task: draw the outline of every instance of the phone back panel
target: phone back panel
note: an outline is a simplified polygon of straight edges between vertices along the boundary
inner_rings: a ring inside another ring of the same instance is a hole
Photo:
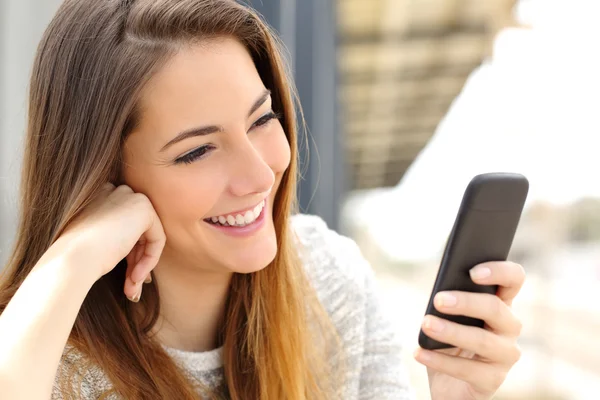
[[[469,269],[481,263],[491,261],[505,261],[509,253],[527,195],[529,186],[526,178],[519,174],[494,173],[475,176],[466,189],[452,230],[448,240],[430,299],[425,314],[430,314],[465,325],[483,327],[484,321],[462,316],[454,316],[441,313],[433,307],[433,298],[437,292],[451,290],[495,294],[498,286],[484,286],[475,284],[470,278]],[[419,346],[428,349],[438,349],[452,347],[427,337],[422,330],[419,336]]]

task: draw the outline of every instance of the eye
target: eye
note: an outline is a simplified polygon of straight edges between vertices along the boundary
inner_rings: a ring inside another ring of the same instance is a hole
[[[204,145],[189,152],[180,157],[175,160],[175,164],[190,164],[197,160],[201,158],[213,148],[209,145]]]
[[[269,123],[271,120],[280,118],[280,115],[272,111],[269,111],[269,112],[261,117],[252,125],[251,129],[263,126]]]

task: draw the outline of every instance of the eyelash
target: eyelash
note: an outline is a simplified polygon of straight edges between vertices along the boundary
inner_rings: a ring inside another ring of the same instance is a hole
[[[204,145],[180,157],[175,160],[175,164],[190,164],[197,160],[201,158],[209,151],[215,147],[208,145]],[[279,114],[271,111],[261,117],[252,125],[251,129],[261,127],[266,125],[272,120],[281,118]]]

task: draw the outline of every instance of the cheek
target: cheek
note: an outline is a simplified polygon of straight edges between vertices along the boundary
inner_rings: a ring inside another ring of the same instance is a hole
[[[172,170],[162,176],[158,176],[151,189],[151,198],[156,205],[159,216],[167,216],[178,224],[198,221],[211,211],[218,199],[225,181],[214,169],[211,174],[196,170],[202,167],[201,163],[197,163],[180,167],[169,168]],[[166,220],[165,224],[171,222]]]
[[[129,174],[127,183],[131,186],[134,191],[145,194],[151,201],[168,236],[175,226],[180,226],[199,221],[209,212],[217,201],[220,192],[219,187],[224,185],[225,180],[220,176],[219,172],[212,168],[212,173],[206,173],[198,170],[202,163],[195,163],[190,165],[163,167],[152,167],[145,170],[143,174]]]
[[[269,134],[264,136],[260,144],[261,149],[261,153],[265,161],[276,175],[281,175],[289,167],[291,154],[289,143],[284,131],[279,122],[277,124]]]

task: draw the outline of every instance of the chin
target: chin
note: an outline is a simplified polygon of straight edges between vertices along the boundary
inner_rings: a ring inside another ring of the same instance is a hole
[[[249,249],[240,249],[237,251],[228,251],[222,260],[223,266],[232,272],[236,273],[245,274],[256,272],[261,270],[268,266],[274,259],[277,253],[277,243],[275,237],[273,237],[257,246]]]

